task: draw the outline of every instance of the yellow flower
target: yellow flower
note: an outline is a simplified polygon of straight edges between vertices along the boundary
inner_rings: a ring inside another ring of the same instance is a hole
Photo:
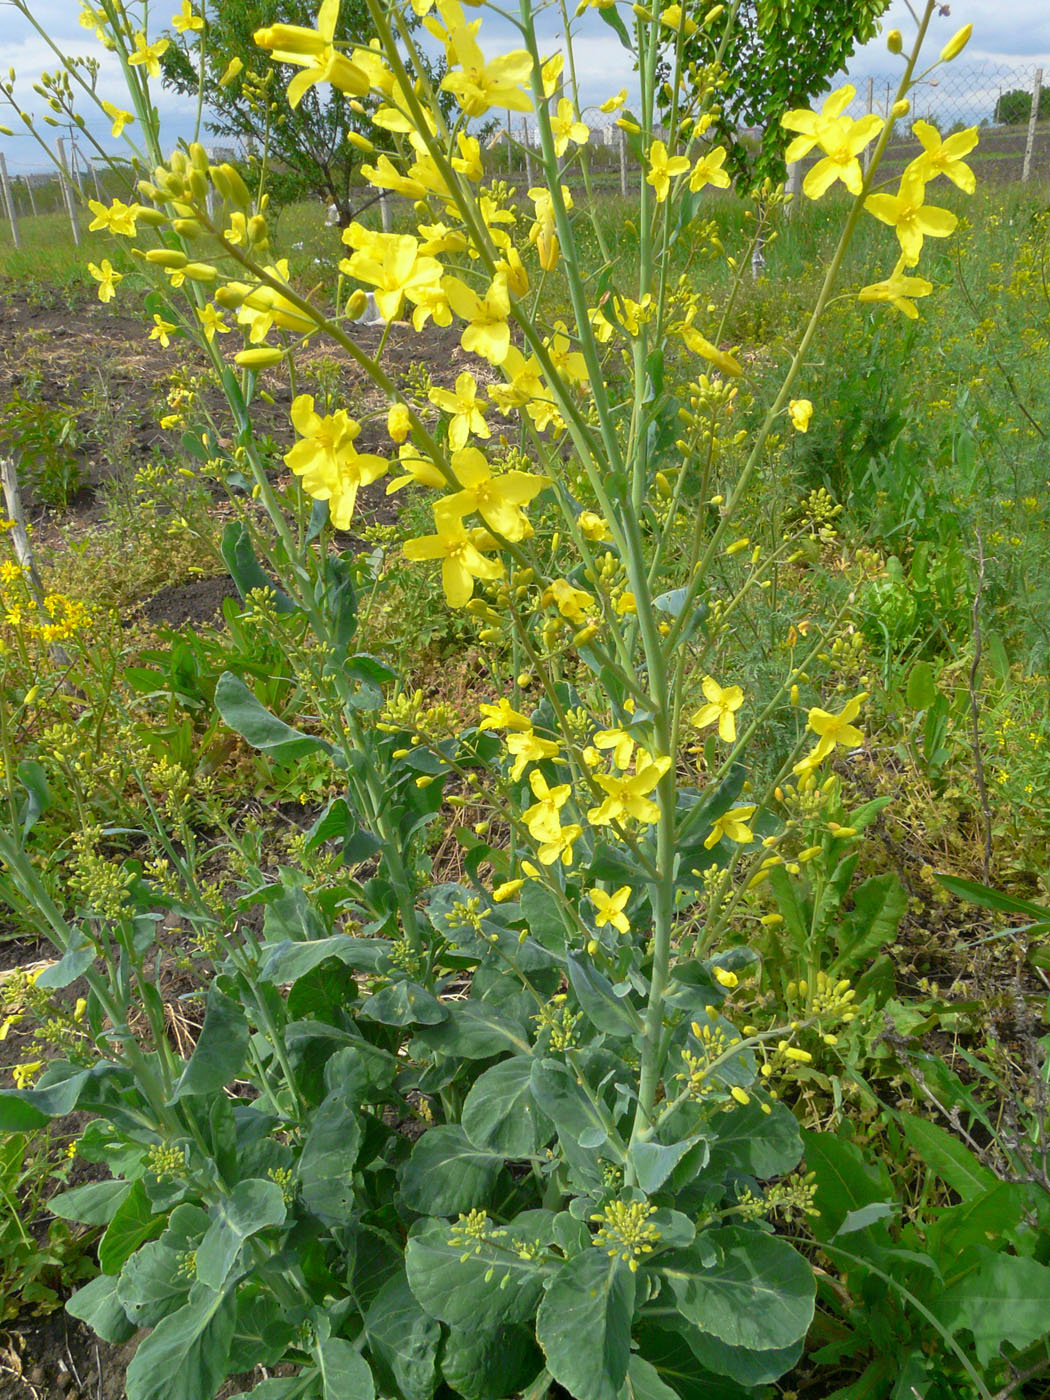
[[[529,718],[513,708],[505,697],[501,697],[496,706],[485,703],[479,704],[479,712],[483,717],[479,726],[480,730],[503,728],[510,730],[523,731],[531,730],[532,724]]]
[[[711,831],[704,843],[705,849],[712,849],[723,837],[738,844],[746,844],[754,839],[753,833],[747,823],[753,816],[757,806],[753,804],[731,809],[715,820]]]
[[[788,411],[793,427],[801,433],[807,433],[813,409],[812,401],[806,399],[793,399],[789,402]]]
[[[128,59],[129,65],[134,66],[144,65],[150,78],[156,78],[160,76],[161,69],[159,60],[170,46],[170,40],[163,38],[151,44],[147,43],[145,34],[140,32],[134,36],[135,52],[130,55]]]
[[[625,105],[628,94],[626,88],[621,88],[617,94],[600,104],[600,111],[606,114],[610,114]]]
[[[719,737],[725,742],[734,744],[736,737],[735,712],[743,705],[744,695],[741,687],[735,685],[723,689],[712,677],[708,676],[702,680],[702,689],[708,703],[700,708],[691,718],[691,722],[701,729],[717,722]]]
[[[103,110],[113,123],[111,134],[114,138],[120,137],[125,126],[136,121],[132,113],[118,107],[110,102],[103,100],[101,104]]]
[[[847,84],[826,99],[819,114],[803,108],[790,111],[780,119],[784,128],[800,134],[788,146],[784,157],[790,165],[818,145],[825,154],[807,174],[803,183],[803,192],[811,199],[820,198],[835,180],[841,180],[852,194],[860,194],[864,176],[857,157],[885,125],[881,117],[871,113],[856,122],[842,114],[855,95],[855,89]]]
[[[394,443],[401,444],[407,439],[411,430],[411,420],[408,407],[404,403],[396,402],[388,409],[387,422],[387,432]]]
[[[629,817],[650,824],[659,820],[659,807],[647,797],[670,767],[671,759],[667,756],[654,758],[639,749],[635,775],[619,777],[606,774],[595,774],[595,782],[606,793],[606,797],[599,807],[593,808],[587,813],[591,825],[600,826]]]
[[[959,30],[949,41],[942,50],[940,57],[941,61],[946,62],[953,60],[964,49],[972,34],[973,28],[972,23],[968,23]]]
[[[602,542],[610,540],[612,536],[611,529],[607,521],[597,513],[584,510],[577,518],[577,524],[583,537],[592,542]]]
[[[572,845],[583,835],[583,829],[581,825],[574,823],[560,829],[557,836],[539,846],[537,854],[542,865],[549,865],[560,859],[565,866],[571,865],[573,855]]]
[[[925,185],[919,173],[909,167],[902,177],[897,196],[884,193],[873,194],[865,200],[865,209],[881,221],[895,228],[900,245],[905,266],[914,266],[918,261],[925,236],[947,237],[956,229],[958,217],[948,210],[925,205]]]
[[[99,265],[89,261],[88,271],[95,280],[99,282],[98,297],[104,303],[109,302],[115,294],[116,285],[124,276],[113,269],[108,259],[103,259]]]
[[[724,147],[718,146],[698,159],[690,175],[689,188],[692,192],[697,192],[709,184],[717,188],[728,188],[730,184],[729,174],[723,168],[727,153]]]
[[[555,605],[561,615],[578,627],[586,621],[588,615],[595,610],[595,600],[588,592],[577,589],[564,579],[554,579],[541,596],[541,605],[545,607]]]
[[[978,145],[978,131],[975,126],[955,133],[942,141],[938,132],[930,123],[920,120],[914,123],[912,130],[924,148],[923,154],[913,160],[907,168],[925,182],[942,173],[967,194],[972,194],[976,187],[976,178],[972,169],[961,159]]]
[[[864,287],[858,294],[858,300],[865,302],[887,302],[913,320],[918,318],[918,311],[910,298],[929,295],[933,289],[932,283],[921,277],[904,275],[905,260],[901,257],[889,279]]]
[[[518,878],[506,881],[493,888],[492,895],[494,902],[501,903],[519,893],[525,884],[523,879]]]
[[[530,774],[530,786],[537,801],[523,812],[522,819],[534,840],[540,843],[549,843],[557,840],[561,832],[560,811],[570,796],[571,787],[568,783],[549,789],[545,777],[535,768]]]
[[[600,928],[611,923],[621,934],[627,934],[630,930],[630,923],[623,910],[633,890],[626,884],[611,895],[597,887],[587,891],[588,896],[598,911],[594,921],[596,926]]]
[[[221,314],[213,304],[207,303],[196,311],[206,338],[210,342],[214,339],[215,333],[224,334],[230,333],[231,328],[224,320]]]
[[[496,274],[483,298],[458,278],[453,276],[443,278],[441,284],[447,296],[449,304],[457,317],[468,322],[461,339],[463,349],[480,355],[496,366],[506,360],[510,346],[510,332],[509,327],[510,301],[506,275]]]
[[[521,86],[528,82],[532,72],[532,59],[526,50],[516,50],[486,62],[470,25],[456,25],[451,30],[446,46],[450,65],[458,65],[460,70],[448,73],[440,85],[443,90],[452,92],[465,116],[480,117],[492,107],[522,112],[532,112],[533,104]]]
[[[353,442],[360,432],[360,426],[342,410],[324,417],[315,412],[313,396],[300,394],[293,402],[291,409],[292,421],[300,438],[283,458],[295,475],[302,478],[304,489],[315,499],[329,501],[330,518],[336,529],[349,529],[359,487],[374,481],[386,471],[387,462],[374,454],[358,454]]]
[[[190,0],[182,0],[180,13],[172,17],[172,26],[178,33],[191,32],[201,32],[204,27],[204,20],[202,15],[196,13]]]
[[[540,739],[530,728],[524,731],[518,730],[509,732],[506,741],[507,750],[516,759],[510,770],[511,781],[519,781],[528,763],[538,763],[544,759],[557,757],[560,751],[560,745],[555,741]]]
[[[624,772],[630,766],[637,742],[626,731],[617,728],[595,732],[593,742],[595,749],[602,751],[612,750],[613,763]]]
[[[513,470],[494,476],[485,455],[477,448],[465,447],[453,453],[450,467],[463,488],[440,503],[450,512],[463,516],[475,511],[480,514],[489,528],[509,541],[519,541],[525,537],[529,525],[520,507],[533,499],[549,481],[546,477]]]
[[[467,532],[460,514],[448,510],[444,502],[437,502],[433,508],[436,528],[436,535],[407,540],[402,547],[405,557],[411,560],[442,559],[442,581],[447,601],[451,607],[463,607],[472,597],[475,577],[491,580],[502,577],[504,570],[499,560],[485,558],[481,550],[494,548],[495,544],[486,530]]]
[[[468,370],[458,375],[454,392],[436,387],[431,389],[428,396],[430,402],[443,411],[452,415],[448,431],[449,446],[455,451],[465,446],[471,433],[482,438],[490,437],[490,431],[485,421],[482,407],[477,396],[477,381]]]
[[[561,98],[555,113],[551,118],[551,127],[554,140],[555,153],[559,158],[563,155],[570,141],[583,146],[589,138],[589,128],[578,119],[573,103],[567,98]]]
[[[244,68],[243,60],[238,56],[234,56],[229,62],[227,66],[219,80],[219,87],[224,89],[230,85],[240,74]]]
[[[679,328],[679,332],[688,348],[701,356],[725,374],[732,377],[739,377],[743,372],[741,365],[734,356],[718,348],[692,326],[686,325]]]
[[[863,692],[849,700],[840,714],[836,715],[816,707],[810,709],[808,716],[808,728],[819,736],[817,744],[808,757],[811,764],[819,763],[837,747],[854,748],[864,743],[863,733],[853,725],[852,721],[857,717],[862,704],[867,697],[867,693]]]
[[[376,288],[375,297],[377,307],[384,320],[391,321],[397,317],[405,297],[414,302],[420,300],[422,288],[439,288],[442,274],[441,265],[435,258],[420,255],[418,241],[414,236],[379,233],[372,233],[355,223],[343,231],[342,242],[357,249],[350,258],[340,263],[340,268],[351,276]]]
[[[136,233],[136,221],[143,209],[139,204],[128,205],[116,198],[108,207],[96,200],[88,200],[88,206],[95,217],[89,225],[89,231],[105,229],[118,236],[134,237]]]
[[[149,333],[149,340],[157,340],[164,349],[170,345],[170,334],[177,330],[177,325],[167,321],[157,313],[153,314],[154,327]]]
[[[295,109],[310,86],[327,81],[339,91],[350,96],[364,96],[371,90],[368,75],[334,46],[335,31],[340,9],[340,0],[322,0],[314,31],[300,26],[278,23],[255,32],[254,41],[260,47],[271,50],[274,61],[294,64],[304,69],[290,81],[287,93],[289,104]]]
[[[660,14],[660,20],[662,24],[673,30],[680,31],[687,37],[691,36],[698,28],[697,22],[686,15],[681,4],[676,3],[664,9]]]
[[[655,190],[657,202],[664,202],[668,196],[671,178],[678,176],[688,170],[690,162],[686,156],[669,157],[665,143],[659,140],[652,142],[649,153],[649,170],[645,179]]]

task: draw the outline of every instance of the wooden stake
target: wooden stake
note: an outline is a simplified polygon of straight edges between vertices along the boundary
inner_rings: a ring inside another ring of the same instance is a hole
[[[58,138],[57,143],[60,163],[59,172],[59,181],[62,195],[70,222],[75,245],[79,247],[81,242],[81,233],[77,213],[76,202],[71,183],[65,147],[65,138]]]
[[[14,247],[18,249],[21,247],[13,192],[9,183],[5,157],[0,151],[0,194],[2,194],[3,204],[10,222]]]
[[[1043,68],[1036,68],[1033,91],[1032,105],[1028,128],[1022,171],[1022,182],[1026,183],[1030,180],[1032,159],[1042,88]]]

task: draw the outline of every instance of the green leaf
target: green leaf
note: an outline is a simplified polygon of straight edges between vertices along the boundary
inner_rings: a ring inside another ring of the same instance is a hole
[[[301,733],[265,709],[245,683],[231,672],[223,672],[216,685],[215,703],[225,723],[252,746],[280,760],[289,759],[319,751],[334,755],[335,751],[330,743],[320,738]]]
[[[278,612],[285,613],[296,611],[296,606],[289,596],[276,587],[274,581],[262,568],[254,552],[250,534],[243,521],[229,521],[223,531],[220,548],[225,563],[242,599],[253,589],[265,589],[275,594],[275,605]]]
[[[537,1338],[543,1350],[550,1373],[578,1400],[618,1400],[627,1374],[635,1300],[636,1277],[619,1258],[611,1258],[603,1251],[593,1248],[568,1260],[555,1276],[539,1308],[536,1321]]]
[[[789,1347],[761,1350],[727,1344],[709,1333],[702,1331],[681,1319],[682,1325],[676,1329],[684,1339],[690,1350],[705,1369],[717,1375],[728,1377],[742,1385],[751,1386],[767,1385],[777,1380],[796,1364],[803,1350],[804,1341],[801,1337]]]
[[[388,956],[392,945],[389,940],[352,938],[341,934],[327,938],[302,941],[285,940],[263,946],[267,957],[258,974],[260,980],[279,985],[293,983],[330,958],[335,958],[358,971],[378,972]]]
[[[289,1319],[284,1305],[263,1285],[259,1288],[248,1286],[237,1290],[237,1316],[229,1357],[228,1370],[233,1373],[252,1370],[257,1366],[269,1367],[283,1360],[290,1344],[294,1342],[297,1329]]]
[[[866,1160],[857,1147],[830,1134],[806,1131],[803,1135],[807,1167],[815,1173],[816,1183],[815,1203],[821,1214],[812,1220],[811,1228],[818,1239],[830,1241],[850,1214],[870,1205],[895,1200],[892,1186],[884,1169]]]
[[[717,1376],[701,1367],[681,1332],[645,1327],[638,1329],[639,1353],[656,1372],[662,1382],[672,1387],[679,1400],[754,1400],[755,1392],[750,1388],[745,1389],[726,1378]]]
[[[118,1207],[132,1189],[131,1183],[121,1180],[105,1180],[74,1188],[57,1194],[47,1202],[48,1209],[59,1218],[91,1226],[108,1225]]]
[[[162,1319],[139,1346],[127,1370],[125,1384],[127,1400],[200,1400],[215,1393],[226,1374],[226,1361],[235,1323],[236,1303],[233,1293],[217,1293],[199,1282],[193,1289],[186,1306]]]
[[[245,1240],[265,1228],[282,1224],[286,1213],[281,1189],[273,1180],[249,1179],[237,1183],[230,1195],[220,1200],[210,1211],[211,1222],[197,1250],[197,1276],[207,1287],[217,1290],[223,1288]]]
[[[730,1345],[763,1351],[789,1347],[805,1335],[814,1313],[815,1281],[810,1264],[786,1241],[759,1231],[733,1226],[705,1231],[695,1245],[661,1260],[658,1271],[670,1282],[679,1312],[690,1322]],[[709,1263],[712,1248],[717,1256]]]
[[[618,1037],[627,1037],[642,1029],[641,1017],[630,1004],[616,997],[608,979],[589,962],[581,962],[571,952],[568,956],[568,974],[571,985],[581,1008],[595,1027],[601,1032]]]
[[[629,1360],[627,1377],[622,1400],[679,1400],[678,1393],[662,1380],[657,1369],[637,1353],[632,1353]]]
[[[848,1212],[835,1232],[834,1239],[858,1232],[879,1221],[894,1216],[899,1210],[898,1204],[887,1202],[874,1202]]]
[[[906,1114],[896,1114],[897,1121],[904,1137],[926,1166],[938,1176],[965,1201],[987,1193],[999,1183],[995,1174],[981,1164],[959,1139],[935,1123]]]
[[[153,1213],[143,1182],[139,1179],[135,1181],[130,1190],[121,1201],[112,1217],[98,1245],[99,1264],[104,1274],[117,1274],[127,1260],[144,1244],[159,1235],[166,1222],[166,1216]]]
[[[557,1060],[533,1060],[531,1083],[533,1096],[543,1112],[551,1119],[560,1134],[566,1135],[580,1146],[590,1150],[600,1147],[620,1163],[624,1160],[624,1149],[615,1137],[604,1105],[589,1093],[568,1066]]]
[[[520,1393],[542,1367],[542,1357],[529,1333],[523,1327],[500,1327],[493,1330],[468,1331],[453,1329],[446,1338],[441,1361],[442,1374],[448,1386],[469,1400],[499,1400]]]
[[[249,1041],[249,1027],[240,1003],[221,992],[213,982],[208,991],[204,1024],[195,1048],[176,1085],[172,1097],[173,1103],[187,1096],[217,1093],[239,1074],[247,1057]]]
[[[921,659],[914,664],[908,676],[905,695],[906,702],[909,708],[918,711],[926,710],[935,702],[938,693],[935,681],[932,663]]]
[[[526,1321],[533,1315],[542,1293],[545,1274],[541,1265],[534,1259],[501,1254],[494,1265],[492,1251],[484,1248],[481,1254],[467,1253],[449,1244],[450,1226],[446,1221],[431,1219],[414,1224],[406,1249],[407,1276],[414,1296],[429,1315],[457,1329],[486,1329]],[[500,1227],[509,1246],[516,1244],[549,1243],[553,1215],[548,1211],[524,1212],[507,1226]]]
[[[327,1226],[345,1225],[350,1220],[354,1195],[353,1171],[361,1141],[361,1130],[343,1088],[329,1092],[314,1115],[299,1160],[299,1175],[303,1205]]]
[[[31,1102],[26,1101],[18,1092],[0,1093],[0,1132],[9,1133],[17,1133],[31,1131],[46,1125],[50,1115],[44,1112]]]
[[[129,1320],[117,1296],[117,1278],[104,1274],[97,1277],[74,1293],[65,1303],[66,1312],[85,1323],[102,1339],[116,1345],[122,1344],[130,1339],[136,1331],[136,1325]]]
[[[474,1145],[508,1158],[531,1156],[553,1135],[553,1126],[538,1108],[531,1094],[531,1056],[519,1055],[503,1061],[486,1070],[474,1081],[464,1103],[461,1118],[463,1130]]]
[[[432,1049],[473,1059],[481,1059],[510,1051],[517,1055],[527,1055],[530,1050],[529,1040],[521,1023],[490,1004],[472,998],[455,1004],[451,1015],[439,1025],[429,1025],[419,1031],[419,1038]]]
[[[963,1326],[971,1332],[978,1360],[984,1366],[1001,1356],[1004,1342],[1021,1349],[1050,1336],[1050,1269],[1031,1259],[1014,1256],[980,1245],[974,1251],[975,1263],[967,1277],[950,1285],[937,1299],[933,1310],[952,1331]]]
[[[907,907],[907,895],[896,876],[893,872],[869,878],[854,892],[854,908],[843,920],[835,935],[839,958],[853,965],[891,943]]]
[[[633,1168],[638,1186],[647,1195],[652,1195],[662,1186],[682,1158],[701,1138],[695,1136],[667,1146],[656,1142],[637,1142],[629,1147],[627,1161]]]
[[[429,1026],[446,1021],[450,1010],[420,984],[403,978],[389,984],[362,1003],[359,1016],[384,1024],[402,1027],[417,1025]]]
[[[1035,919],[1041,932],[1044,926],[1050,928],[1050,908],[997,891],[979,883],[948,875],[935,874],[935,878],[943,887],[963,900],[1000,912],[1021,914]]]
[[[16,775],[26,794],[26,799],[18,813],[17,821],[22,825],[22,841],[26,839],[40,817],[51,805],[51,797],[47,782],[46,771],[40,763],[30,760],[24,760],[17,765]]]
[[[410,1290],[407,1279],[403,1274],[399,1274],[383,1285],[363,1319],[372,1354],[390,1373],[405,1400],[429,1400],[437,1386],[436,1362],[441,1336],[441,1325],[424,1312]]]
[[[375,1400],[375,1386],[371,1370],[359,1351],[347,1341],[337,1338],[330,1338],[320,1344],[316,1353],[318,1369],[321,1377],[321,1400]]]
[[[598,11],[601,18],[614,30],[622,45],[627,51],[633,54],[634,48],[632,40],[627,30],[623,20],[614,7],[602,8]]]
[[[73,946],[68,947],[60,960],[40,973],[35,980],[35,986],[45,989],[63,989],[79,978],[93,963],[97,955],[95,945],[86,939]],[[81,930],[75,930],[74,934],[79,934]]]
[[[503,1161],[501,1155],[473,1145],[459,1125],[438,1125],[427,1130],[416,1144],[401,1174],[401,1192],[407,1207],[426,1215],[451,1215],[466,1212],[487,1203]]]
[[[722,1175],[749,1174],[761,1180],[783,1175],[798,1165],[803,1153],[802,1139],[794,1116],[783,1104],[773,1103],[766,1114],[757,1100],[753,1099],[746,1105],[735,1106],[730,1113],[720,1115],[717,1139],[712,1140],[708,1171]]]
[[[156,1241],[143,1246],[124,1263],[117,1282],[117,1295],[128,1316],[137,1327],[152,1327],[186,1301],[193,1281],[178,1269],[185,1252],[164,1241]]]

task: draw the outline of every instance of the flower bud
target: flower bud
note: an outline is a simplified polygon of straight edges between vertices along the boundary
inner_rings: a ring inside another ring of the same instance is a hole
[[[900,29],[892,29],[887,36],[887,47],[890,53],[896,55],[902,53],[903,43],[903,37]]]
[[[244,368],[248,368],[257,370],[275,365],[281,362],[284,357],[284,352],[277,348],[263,347],[245,349],[234,356],[235,363]]]
[[[188,260],[184,252],[177,250],[162,248],[148,250],[144,255],[147,261],[160,266],[175,269],[185,268]]]
[[[972,34],[973,27],[972,23],[968,23],[955,34],[941,52],[940,59],[944,62],[952,61],[964,49]]]
[[[203,227],[196,219],[186,218],[176,218],[172,224],[173,231],[182,237],[189,239],[197,238],[203,236],[205,231]]]
[[[362,289],[358,289],[349,296],[346,306],[346,315],[349,319],[356,320],[364,313],[368,303],[367,295]]]
[[[894,103],[891,109],[891,117],[895,118],[899,118],[908,114],[911,109],[911,103],[906,99],[901,99]]]

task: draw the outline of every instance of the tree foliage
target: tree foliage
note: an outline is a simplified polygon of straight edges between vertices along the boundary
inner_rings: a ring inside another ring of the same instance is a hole
[[[208,131],[243,143],[252,162],[267,154],[267,185],[278,202],[315,194],[334,202],[344,225],[354,215],[351,194],[357,168],[364,156],[346,137],[350,131],[360,132],[381,147],[387,144],[385,134],[373,125],[365,111],[355,111],[347,97],[325,84],[310,88],[296,108],[289,106],[285,91],[287,78],[254,43],[254,31],[278,22],[314,27],[317,0],[223,0],[202,7],[208,24],[204,36],[203,93]],[[201,73],[200,37],[189,32],[175,39],[161,59],[165,85],[185,95],[196,97]],[[342,0],[336,34],[336,43],[349,47],[366,44],[371,28],[365,0]],[[243,66],[229,77],[231,62],[236,70],[238,60]]]
[[[768,177],[779,181],[785,178],[784,152],[786,140],[779,118],[791,108],[808,105],[845,66],[857,46],[873,37],[890,0],[743,0],[722,61],[728,79],[720,94],[719,115],[710,130],[712,138],[725,145],[729,154],[728,163],[737,182],[749,187]],[[711,26],[701,26],[685,43],[686,55],[698,68],[713,61],[720,36]],[[757,142],[741,137],[741,128],[758,128],[762,133]]]
[[[1015,126],[1027,124],[1031,117],[1032,105],[1032,92],[1021,89],[1015,89],[1000,94],[995,106],[994,121],[997,125]],[[1041,121],[1050,119],[1050,87],[1042,87],[1040,95],[1037,119]]]

